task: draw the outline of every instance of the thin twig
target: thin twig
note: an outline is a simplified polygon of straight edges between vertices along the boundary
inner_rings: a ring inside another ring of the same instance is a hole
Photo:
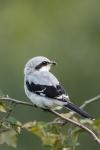
[[[82,109],[86,107],[88,105],[92,103],[98,101],[96,100],[100,100],[100,95],[98,95],[90,99],[84,101],[84,103],[79,107]],[[70,115],[73,116],[75,113],[76,115],[76,112],[70,111]]]
[[[87,127],[80,123],[73,120],[69,118],[67,118],[61,114],[58,113],[58,112],[51,109],[50,110],[51,112],[57,116],[63,119],[68,122],[70,122],[70,123],[75,125],[86,131],[93,136],[94,140],[99,144],[100,144],[100,140],[92,130],[91,130]]]
[[[6,103],[6,101],[10,102],[21,105],[33,106],[33,104],[28,102],[18,100],[7,96],[8,97],[0,97],[0,100],[4,100]]]
[[[79,107],[83,109],[85,107],[89,104],[94,102],[98,100],[100,100],[100,95],[98,95],[90,99],[85,101],[85,102]]]

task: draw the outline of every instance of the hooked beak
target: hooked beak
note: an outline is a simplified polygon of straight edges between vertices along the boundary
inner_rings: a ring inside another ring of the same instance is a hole
[[[50,61],[50,63],[53,67],[54,66],[58,64],[54,61]]]

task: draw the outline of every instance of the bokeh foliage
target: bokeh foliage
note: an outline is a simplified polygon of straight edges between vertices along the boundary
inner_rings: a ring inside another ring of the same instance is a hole
[[[79,1],[81,0],[71,1],[67,0],[61,1],[54,0],[49,1],[33,0],[0,0],[0,89],[13,97],[20,99],[27,100],[24,94],[23,85],[23,71],[24,65],[28,59],[34,56],[39,55],[43,55],[55,60],[58,62],[58,66],[51,71],[56,74],[56,75],[68,91],[70,97],[75,103],[80,104],[85,100],[95,96],[100,93],[100,71],[99,69],[100,61],[100,1],[98,0],[89,0]],[[52,120],[52,116],[49,114],[36,109],[18,107],[15,109],[14,116],[19,120],[27,121],[31,120],[48,121]],[[21,150],[31,148],[45,150],[41,145],[39,140],[29,134],[23,133],[19,138],[17,150]],[[85,149],[98,150],[98,146],[90,140],[89,136],[83,135],[81,141],[81,145],[76,149]],[[85,109],[98,118],[100,115],[100,111],[99,104],[95,103]],[[3,150],[12,150],[5,145],[0,147]]]
[[[100,119],[95,119],[95,120],[76,118],[76,115],[71,112],[62,114],[60,115],[64,117],[57,118],[50,122],[36,121],[26,122],[24,123],[20,122],[13,117],[12,118],[12,114],[11,114],[15,107],[15,106],[20,105],[25,106],[29,106],[33,108],[33,105],[30,103],[23,102],[15,99],[13,99],[8,96],[2,96],[1,94],[0,99],[0,113],[5,113],[0,120],[0,144],[4,144],[5,143],[8,145],[14,147],[12,148],[16,148],[17,144],[18,135],[22,134],[23,130],[25,130],[35,135],[41,139],[42,143],[44,146],[49,148],[52,150],[76,150],[78,145],[80,145],[79,141],[79,137],[80,133],[86,132],[91,135],[91,136],[95,142],[97,142],[98,145],[100,145]],[[59,113],[55,113],[58,114],[59,117]],[[64,120],[60,119],[63,118]],[[54,111],[53,112],[55,115]],[[71,122],[74,121],[73,123]],[[77,127],[76,125],[77,122]],[[65,131],[64,129],[65,126]],[[69,120],[70,118],[70,122]]]

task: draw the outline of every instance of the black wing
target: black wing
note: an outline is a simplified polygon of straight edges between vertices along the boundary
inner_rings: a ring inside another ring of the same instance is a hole
[[[26,85],[29,91],[32,92],[33,92],[39,95],[44,96],[51,98],[56,98],[62,95],[62,94],[66,94],[66,93],[64,89],[61,85],[57,85],[56,87],[52,86],[45,85],[35,84],[32,82],[31,84],[27,81],[26,80]]]

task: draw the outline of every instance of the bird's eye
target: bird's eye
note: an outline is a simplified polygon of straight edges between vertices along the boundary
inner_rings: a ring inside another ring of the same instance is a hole
[[[43,65],[47,65],[49,63],[47,61],[43,61],[42,63]]]

